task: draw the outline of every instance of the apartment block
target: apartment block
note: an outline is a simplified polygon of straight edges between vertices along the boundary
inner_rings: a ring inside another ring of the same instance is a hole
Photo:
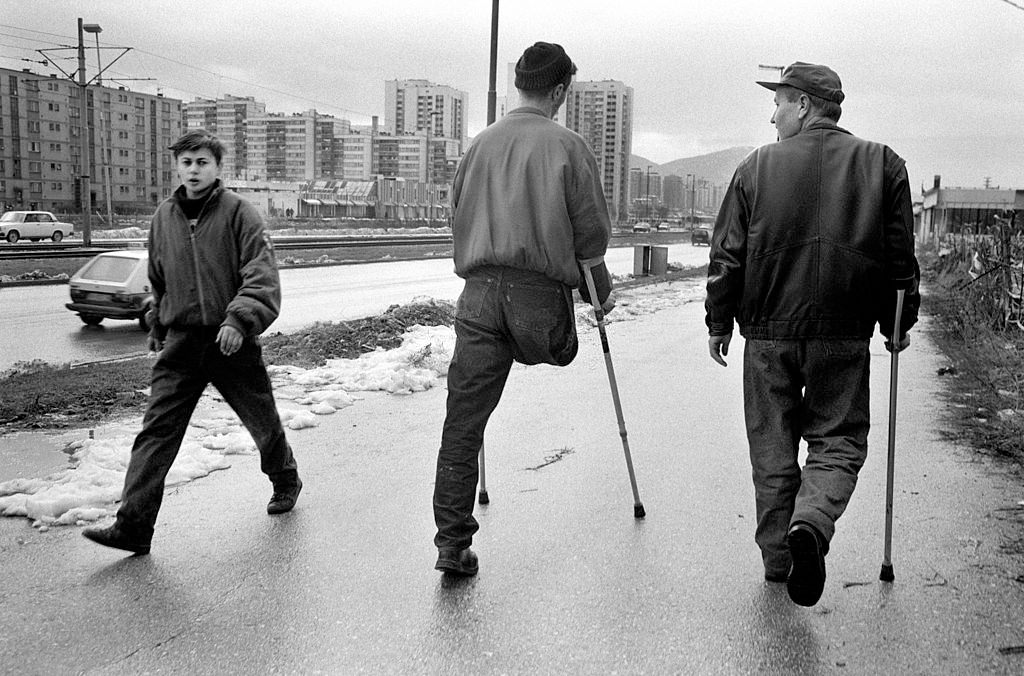
[[[605,80],[601,81],[575,81],[571,84],[565,106],[565,126],[583,136],[596,157],[601,173],[602,182],[612,222],[627,221],[629,209],[629,162],[632,149],[632,123],[633,89],[618,81]]]
[[[266,115],[266,107],[264,103],[256,101],[253,97],[238,97],[229,95],[220,99],[198,98],[183,105],[186,129],[204,129],[216,135],[227,147],[227,153],[222,162],[221,177],[225,179],[244,179],[247,167],[246,121],[251,118]]]
[[[245,121],[246,159],[245,180],[257,180],[304,181],[334,178],[342,164],[339,157],[340,152],[338,139],[351,128],[347,120],[309,110],[302,113],[286,114],[267,114],[251,117]]]
[[[385,80],[385,131],[394,136],[424,134],[429,132],[431,136],[457,139],[460,154],[466,146],[467,136],[466,121],[468,94],[452,87],[415,79],[411,80]]]
[[[0,69],[0,206],[4,209],[44,209],[66,214],[81,210],[85,175],[89,177],[91,203],[97,212],[133,213],[150,211],[178,185],[172,158],[167,146],[182,133],[182,101],[133,91],[121,87],[88,86],[86,93],[87,115],[83,125],[80,103],[83,89],[69,79],[22,70]],[[88,143],[90,166],[83,172],[82,139]]]

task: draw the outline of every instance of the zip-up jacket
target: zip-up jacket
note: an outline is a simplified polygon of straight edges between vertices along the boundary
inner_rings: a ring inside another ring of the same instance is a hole
[[[739,164],[720,210],[712,239],[707,287],[706,320],[710,335],[727,335],[737,320],[743,337],[754,339],[835,338],[870,338],[878,321],[883,334],[891,338],[897,289],[908,289],[901,319],[901,334],[916,322],[919,302],[917,283],[919,276],[914,251],[912,206],[905,162],[887,146],[860,139],[828,121],[816,121],[793,137],[754,150]]]
[[[280,282],[272,245],[264,229],[263,221],[255,207],[234,193],[224,189],[218,179],[202,209],[193,229],[180,206],[186,195],[183,185],[157,208],[148,236],[149,275],[154,297],[152,335],[163,341],[169,327],[187,329],[205,327],[233,326],[246,336],[256,336],[263,332],[278,316],[281,299]]]
[[[481,132],[467,151],[455,174],[452,199],[454,210],[453,232],[455,272],[462,278],[479,266],[497,265],[538,272],[571,287],[578,287],[581,277],[576,260],[604,256],[610,238],[611,225],[596,159],[581,136],[553,121],[536,108],[522,106]],[[610,289],[610,280],[603,274],[598,286]]]

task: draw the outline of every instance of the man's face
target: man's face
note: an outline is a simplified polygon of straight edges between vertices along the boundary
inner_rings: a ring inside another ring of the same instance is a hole
[[[218,177],[220,169],[212,152],[206,148],[198,150],[181,152],[177,159],[177,168],[180,179],[185,187],[188,198],[195,199],[204,195],[210,188]]]
[[[802,126],[800,113],[802,96],[794,96],[791,102],[787,92],[776,90],[774,98],[775,110],[770,121],[777,129],[779,141],[796,135],[800,131]]]

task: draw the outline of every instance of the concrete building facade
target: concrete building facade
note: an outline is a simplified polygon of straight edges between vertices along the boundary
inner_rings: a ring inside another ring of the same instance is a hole
[[[633,89],[618,81],[606,80],[602,81],[574,81],[570,87],[565,106],[565,125],[582,136],[596,156],[612,222],[626,222],[629,212],[629,175],[632,146]]]
[[[133,91],[123,87],[90,86],[86,88],[87,116],[83,121],[80,106],[82,87],[65,78],[22,70],[0,69],[0,209],[43,209],[65,214],[81,211],[85,175],[89,177],[91,203],[96,213],[128,213],[149,212],[179,184],[168,147],[182,132],[182,101]],[[84,172],[82,164],[82,137],[88,142],[90,163]]]
[[[229,95],[220,99],[198,98],[183,105],[186,129],[204,129],[216,135],[227,147],[227,153],[222,162],[221,178],[226,179],[245,179],[247,170],[247,119],[266,115],[266,106],[252,97],[238,97]]]
[[[432,83],[426,80],[413,79],[409,80],[389,80],[385,82],[385,131],[394,136],[429,134],[433,136],[458,140],[460,154],[466,146],[467,134],[466,126],[468,94],[449,86]]]

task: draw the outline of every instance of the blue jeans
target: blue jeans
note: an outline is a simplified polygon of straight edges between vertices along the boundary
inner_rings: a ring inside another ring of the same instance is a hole
[[[870,412],[869,387],[869,341],[836,339],[746,340],[743,371],[745,415],[755,491],[757,523],[755,540],[761,549],[766,574],[787,574],[792,563],[785,538],[791,525],[800,521],[814,527],[824,538],[826,551],[834,533],[836,520],[842,515],[854,490],[860,468],[866,459]],[[808,455],[802,471],[798,463],[799,439],[807,441]]]
[[[142,429],[135,439],[128,465],[117,522],[122,529],[140,538],[151,538],[162,500],[166,476],[179,450],[193,412],[207,385],[212,383],[239,417],[254,440],[261,456],[261,468],[275,484],[293,482],[297,477],[297,466],[280,421],[260,346],[255,338],[246,338],[241,348],[231,356],[223,355],[215,341],[218,328],[185,330],[171,329],[153,369],[150,398]]]
[[[529,365],[545,363],[561,366],[569,364],[575,357],[578,347],[571,289],[538,273],[504,267],[484,267],[470,273],[457,303],[455,317],[456,343],[447,378],[448,390],[447,411],[437,463],[433,505],[437,534],[434,541],[438,548],[464,548],[470,545],[479,525],[472,515],[479,468],[479,453],[488,419],[498,404],[513,361]]]

